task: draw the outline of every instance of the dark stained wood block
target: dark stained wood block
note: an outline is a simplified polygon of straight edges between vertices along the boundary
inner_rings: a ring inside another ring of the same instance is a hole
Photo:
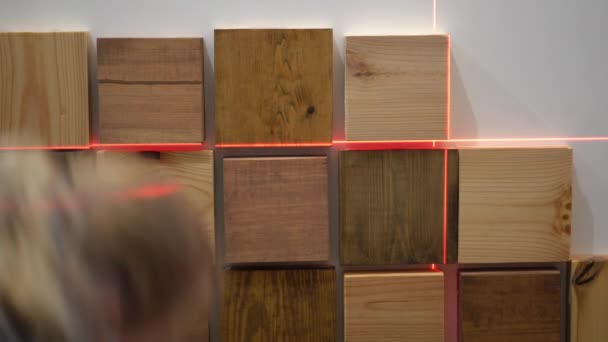
[[[226,253],[225,258],[226,263],[285,262],[326,261],[329,257],[328,199],[327,188],[327,157],[272,157],[268,158],[224,158],[224,210]]]
[[[203,75],[202,38],[99,38],[97,41],[100,119],[100,138],[102,143],[178,143],[199,142],[203,141]]]
[[[224,272],[224,283],[221,313],[222,342],[266,342],[270,341],[285,342],[336,342],[336,294],[335,271],[331,269],[302,269],[300,270],[282,270],[228,271]]]
[[[560,342],[561,304],[560,271],[537,271],[498,271],[476,272],[462,272],[460,276],[460,287],[459,292],[460,304],[460,326],[461,342]]]
[[[465,149],[460,151],[459,214],[459,263],[520,262],[545,262],[568,261],[570,254],[572,203],[572,149],[559,148],[519,148]]]
[[[457,162],[449,164],[449,160],[458,161],[457,151],[450,151],[446,154],[445,150],[391,150],[387,151],[340,151],[341,263],[348,265],[409,264],[422,263],[443,263],[444,223],[444,164],[448,161],[448,173],[453,174],[458,167]],[[457,187],[448,185],[448,206],[457,196]],[[448,250],[456,248],[454,238],[448,238]],[[455,224],[449,224],[446,228],[455,229]]]
[[[332,142],[332,80],[333,46],[332,29],[259,29],[215,30],[215,110],[216,138],[218,143],[303,143]]]
[[[572,262],[571,273],[570,302],[571,306],[570,319],[570,342],[585,342],[608,341],[608,324],[606,324],[606,317],[608,317],[608,265],[606,256],[599,257],[577,259]]]
[[[444,342],[444,277],[442,272],[403,272],[401,273],[346,273],[344,281],[344,293],[345,341],[356,342],[376,341],[381,342]]]
[[[88,32],[25,33],[0,33],[0,146],[54,146],[58,147],[89,146],[89,109],[88,86]]]
[[[423,139],[447,139],[447,93],[449,46],[449,38],[445,35],[428,35],[426,36],[358,36],[346,37],[345,99],[346,105],[346,140],[400,140]]]

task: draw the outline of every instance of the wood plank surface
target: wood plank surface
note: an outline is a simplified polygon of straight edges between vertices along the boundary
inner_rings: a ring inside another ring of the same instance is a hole
[[[446,210],[447,218],[447,223],[446,262],[449,263],[458,263],[458,234],[459,194],[459,151],[455,150],[449,150],[448,155],[447,186],[448,186],[447,195],[447,206]]]
[[[88,32],[57,32],[55,33],[0,33],[0,146],[87,146],[89,142],[88,55]]]
[[[570,324],[571,342],[587,342],[608,341],[608,324],[605,323],[608,316],[608,280],[607,257],[593,257],[595,258],[580,260],[573,260],[571,268],[570,306],[571,310],[570,315],[571,320]]]
[[[336,342],[336,296],[335,271],[331,269],[293,269],[284,270],[224,271],[224,283],[221,313],[222,342]]]
[[[443,211],[444,189],[444,164],[445,152],[441,150],[389,150],[385,151],[340,151],[341,262],[348,265],[383,264],[437,263],[443,263]],[[458,164],[447,165],[451,171]]]
[[[568,148],[524,148],[518,149],[501,148],[497,149],[466,149],[460,151],[459,246],[459,261],[468,263],[507,262],[551,262],[568,260],[570,251],[571,216],[572,208],[572,150]]]
[[[346,61],[345,84],[346,110],[346,140],[398,140],[421,139],[447,139],[447,89],[448,37],[444,35],[430,35],[428,36],[358,36],[346,37]]]
[[[369,341],[384,342],[444,342],[444,277],[442,272],[418,272],[414,273],[347,273],[344,280],[344,290],[345,342],[365,342]]]
[[[215,247],[215,219],[214,192],[213,151],[198,151],[194,152],[169,152],[160,154],[160,161],[162,166],[161,171],[163,175],[179,182],[183,188],[184,193],[188,200],[191,202],[203,228],[210,245]],[[215,255],[213,247],[212,254]]]
[[[203,116],[203,45],[201,38],[99,38],[97,41],[98,51],[99,104],[100,108],[100,138],[102,143],[176,143],[199,142],[203,140],[204,123]]]
[[[332,138],[333,44],[332,29],[266,29],[240,30],[215,30],[215,108],[216,138],[218,143],[294,143],[331,142]]]
[[[329,244],[327,176],[327,157],[270,157],[266,158],[224,158],[224,215],[226,251],[225,263],[283,262],[326,261],[329,257]]]
[[[561,293],[560,286],[560,271],[537,271],[509,271],[463,272],[460,276],[460,324],[461,342],[560,342]]]

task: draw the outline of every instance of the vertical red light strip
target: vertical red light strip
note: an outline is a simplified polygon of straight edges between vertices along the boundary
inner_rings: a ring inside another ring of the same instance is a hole
[[[448,151],[446,148],[444,151],[444,168],[443,191],[443,263],[447,265],[447,214],[448,214],[447,210],[448,200],[447,202],[448,190]]]
[[[451,120],[451,38],[449,34],[447,37],[447,70],[446,93],[446,132],[446,136],[447,140],[450,140]]]

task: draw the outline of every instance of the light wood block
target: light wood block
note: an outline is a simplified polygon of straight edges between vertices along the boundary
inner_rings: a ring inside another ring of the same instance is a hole
[[[346,37],[346,63],[345,82],[346,112],[346,140],[401,140],[424,139],[447,139],[447,89],[449,48],[448,37],[444,35],[430,35],[428,36],[360,36]]]
[[[266,342],[270,341],[309,342],[336,342],[336,296],[335,271],[331,269],[311,269],[293,270],[225,271],[224,276],[223,298],[221,312],[222,342]]]
[[[328,197],[327,190],[327,157],[271,157],[267,158],[224,158],[224,209],[226,250],[225,263],[284,262],[325,261],[329,259]]]
[[[568,148],[533,148],[507,149],[466,149],[460,151],[459,246],[459,262],[469,263],[484,262],[551,262],[568,260],[570,252],[570,241],[572,202],[572,150]]]
[[[85,146],[89,145],[88,52],[88,32],[58,32],[56,33],[0,33],[0,146]]]
[[[332,82],[333,46],[332,29],[277,29],[241,30],[215,30],[215,110],[216,138],[218,143],[327,143],[332,141]]]
[[[460,326],[461,336],[460,341],[465,342],[560,342],[561,295],[559,271],[539,271],[512,271],[466,272],[461,273],[459,294],[460,302]]]
[[[203,117],[203,45],[201,38],[99,38],[97,42],[98,58],[100,137],[102,143],[186,143],[203,141],[204,122]]]
[[[442,263],[444,231],[443,223],[445,150],[391,150],[389,151],[341,151],[340,157],[341,263],[348,265],[366,265],[429,263]],[[452,187],[448,188],[448,203],[457,199],[457,188]],[[457,161],[457,151],[449,151],[448,156]],[[449,172],[458,167],[458,163],[448,164]],[[455,241],[448,239],[450,249],[456,248]],[[456,225],[448,225],[452,230]]]
[[[442,272],[419,272],[415,273],[346,273],[344,281],[344,292],[345,340],[351,342],[364,342],[368,341],[387,342],[444,342],[444,278]]]
[[[196,213],[205,232],[207,240],[211,246],[215,246],[215,221],[214,190],[213,151],[198,151],[196,152],[172,152],[160,154],[160,161],[162,166],[161,171],[163,175],[171,179],[177,180],[183,188],[184,193],[187,198],[192,204]]]
[[[606,317],[608,317],[608,280],[607,257],[595,257],[591,259],[579,260],[574,260],[571,267],[570,298],[570,331],[571,335],[570,342],[585,342],[608,341],[608,324],[606,324]]]

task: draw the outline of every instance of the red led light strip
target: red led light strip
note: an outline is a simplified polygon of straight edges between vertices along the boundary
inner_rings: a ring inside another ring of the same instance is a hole
[[[328,143],[254,143],[232,144],[229,143],[225,144],[216,144],[215,146],[219,148],[272,148],[289,147],[287,148],[294,147],[328,147],[332,146],[332,142]]]
[[[124,151],[152,151],[156,152],[177,151],[197,151],[203,149],[204,146],[203,143],[165,143],[161,144],[92,144],[90,148],[97,150]]]
[[[65,146],[16,146],[4,147],[0,147],[0,150],[4,151],[17,150],[86,150],[90,149],[90,146],[75,146],[67,145]]]

